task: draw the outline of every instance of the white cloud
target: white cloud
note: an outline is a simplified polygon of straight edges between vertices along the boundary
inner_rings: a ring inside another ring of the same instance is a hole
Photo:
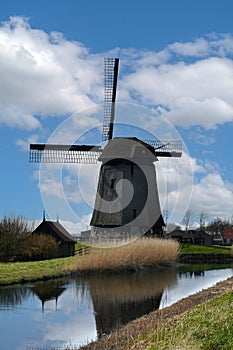
[[[117,48],[102,54],[91,54],[83,44],[69,41],[60,33],[55,32],[47,33],[42,30],[32,29],[27,19],[20,17],[12,17],[0,27],[0,72],[1,76],[0,99],[0,124],[4,124],[30,130],[40,128],[43,121],[39,116],[65,115],[85,109],[103,101],[103,56],[114,55],[122,56],[121,71],[123,77],[119,82],[119,98],[129,102],[135,102],[147,106],[160,106],[160,109],[169,120],[176,125],[187,127],[195,125],[200,125],[207,129],[214,128],[218,125],[233,120],[233,65],[231,57],[233,50],[233,37],[229,35],[220,35],[214,34],[188,42],[181,43],[177,42],[169,45],[163,50],[158,52],[142,50],[127,49],[121,50]],[[88,127],[94,125],[96,121],[91,118],[87,121]]]
[[[83,44],[67,40],[62,34],[54,32],[50,33],[31,28],[27,19],[20,17],[14,17],[0,26],[0,72],[1,76],[0,97],[0,123],[28,130],[43,129],[44,117],[59,115],[66,116],[71,113],[87,109],[95,104],[103,101],[103,56],[121,56],[118,96],[118,101],[132,102],[154,108],[158,113],[147,113],[139,108],[136,114],[134,109],[126,108],[126,113],[117,116],[117,122],[131,123],[159,137],[177,136],[175,132],[170,129],[167,123],[160,125],[156,116],[161,115],[167,118],[173,125],[185,128],[197,126],[196,142],[207,145],[215,141],[211,130],[224,123],[233,121],[233,36],[214,34],[185,43],[173,43],[160,52],[117,48],[102,54],[91,54]],[[232,188],[223,178],[217,165],[209,162],[202,163],[183,154],[180,170],[183,176],[178,189],[175,183],[175,167],[170,169],[170,202],[175,205],[178,199],[182,205],[176,207],[179,214],[189,203],[189,198],[195,210],[202,208],[217,215],[229,213],[232,202]],[[64,188],[60,182],[60,178],[45,176],[40,184],[42,193],[63,199],[65,189],[68,200],[74,203],[80,203],[84,200],[88,203],[94,202],[96,181],[90,176],[81,176],[83,183],[83,193],[79,194],[76,188],[77,180],[70,169],[64,180]],[[72,143],[79,137],[86,143],[83,131],[100,126],[101,114],[94,113],[90,110],[79,114],[77,118],[70,118],[71,122],[58,127],[49,142]],[[18,140],[17,144],[25,150],[28,142],[38,142],[38,136],[33,133],[26,141]],[[192,171],[194,175],[193,195],[189,197]],[[161,193],[165,193],[164,184]],[[209,134],[203,133],[207,129]]]
[[[195,140],[195,142],[204,146],[207,146],[214,143],[215,142],[215,138],[214,134],[209,131],[210,132],[207,132],[201,128],[199,127],[197,127],[190,133],[189,138]]]
[[[27,140],[19,139],[16,141],[16,143],[22,150],[27,151],[28,151],[29,147],[28,145],[32,143],[37,143],[39,138],[39,136],[35,134],[34,134],[29,137],[28,138]]]
[[[172,53],[178,54],[183,56],[202,57],[203,57],[209,54],[210,48],[210,42],[203,38],[199,38],[194,41],[195,42],[191,42],[185,43],[177,42],[168,46],[168,50]]]
[[[226,122],[233,121],[233,105],[221,99],[214,97],[210,99],[209,98],[199,101],[191,97],[181,97],[175,101],[169,112],[164,111],[164,115],[175,124],[184,127],[189,127],[193,125],[201,125],[207,129],[215,128],[219,124]]]
[[[41,193],[46,193],[47,196],[54,196],[57,198],[63,199],[64,197],[63,185],[62,184],[59,180],[58,182],[57,179],[50,176],[47,176],[46,179],[44,175],[43,178],[43,183],[40,182],[39,188],[40,188]]]
[[[35,115],[48,116],[46,115],[64,114],[87,108],[93,105],[93,97],[97,100],[102,96],[102,59],[98,58],[98,55],[91,55],[88,51],[81,43],[68,41],[60,33],[53,33],[47,34],[42,30],[32,29],[26,19],[21,17],[12,17],[0,27],[0,72],[1,76],[0,99],[0,123],[23,128],[24,129],[34,129],[39,127],[40,123],[35,117]]]
[[[171,55],[176,54],[181,56],[194,57],[203,57],[216,56],[223,57],[232,53],[233,51],[233,39],[231,34],[219,34],[213,33],[201,38],[198,38],[191,42],[176,42],[172,44],[168,45],[167,50]]]
[[[199,183],[195,184],[194,187],[191,203],[191,207],[196,213],[200,212],[200,208],[203,208],[207,214],[211,216],[215,216],[224,217],[232,215],[233,199],[233,193],[232,186],[224,181],[220,174],[216,173],[210,173],[205,176],[201,179]]]
[[[88,214],[82,216],[79,221],[75,222],[64,220],[59,220],[62,225],[67,229],[70,234],[75,235],[79,234],[83,231],[90,229],[90,223],[92,214]]]
[[[164,116],[168,118],[173,124],[188,127],[195,125],[200,125],[207,129],[217,127],[215,126],[233,120],[233,63],[231,59],[216,57],[211,57],[190,63],[185,63],[183,60],[175,64],[171,63],[163,64],[159,66],[147,66],[139,67],[133,72],[125,76],[122,82],[123,89],[129,91],[130,95],[133,100],[137,99],[140,103],[154,106],[158,105],[163,107],[162,109]]]
[[[189,208],[193,211],[194,215],[199,215],[201,211],[205,211],[209,217],[228,217],[232,215],[233,199],[233,184],[225,181],[221,175],[221,170],[217,163],[212,163],[208,160],[201,162],[193,158],[189,158],[189,155],[184,155],[184,159],[182,162],[182,158],[176,163],[170,161],[168,169],[166,163],[162,164],[162,170],[157,172],[161,206],[163,210],[167,210],[167,204],[170,216],[169,221],[180,223],[185,212]],[[166,182],[166,186],[164,186],[162,176],[163,176]],[[168,202],[166,204],[166,198]]]

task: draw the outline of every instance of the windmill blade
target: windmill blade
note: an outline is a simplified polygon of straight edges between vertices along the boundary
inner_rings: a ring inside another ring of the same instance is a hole
[[[152,140],[145,140],[144,142],[149,145],[153,147],[155,150],[155,155],[158,157],[181,157],[182,153],[182,142],[180,141],[170,141]]]
[[[104,110],[104,116],[103,129],[102,140],[105,141],[112,139],[113,135],[113,130],[115,114],[115,106],[116,94],[117,82],[118,74],[119,60],[118,58],[112,59],[114,58],[107,58],[104,60],[105,66],[105,87]]]
[[[97,163],[99,156],[102,154],[102,150],[100,146],[88,145],[68,145],[46,144],[31,144],[30,146],[29,161],[37,163],[75,163],[92,164]]]

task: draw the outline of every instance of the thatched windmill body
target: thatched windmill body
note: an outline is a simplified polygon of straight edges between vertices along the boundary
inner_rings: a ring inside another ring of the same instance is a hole
[[[95,236],[109,234],[113,236],[119,235],[139,235],[148,234],[161,236],[164,223],[161,211],[158,193],[155,168],[154,164],[158,159],[158,157],[181,157],[181,141],[162,141],[158,140],[144,141],[134,137],[124,138],[117,137],[113,138],[113,134],[115,114],[115,105],[118,73],[119,59],[105,59],[105,97],[103,131],[103,141],[108,141],[105,147],[94,145],[78,145],[34,144],[30,145],[30,162],[65,163],[84,163],[88,164],[101,162],[100,172],[95,204],[91,221],[92,233]]]

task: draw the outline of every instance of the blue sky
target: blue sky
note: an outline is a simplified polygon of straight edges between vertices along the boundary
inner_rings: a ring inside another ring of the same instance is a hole
[[[233,121],[233,46],[232,1],[171,0],[123,1],[112,2],[106,1],[45,1],[35,2],[10,0],[0,5],[0,73],[1,77],[0,108],[1,151],[0,156],[2,169],[0,186],[1,190],[0,217],[13,213],[34,221],[40,220],[45,206],[48,217],[56,219],[56,214],[73,233],[88,226],[98,173],[96,166],[87,168],[67,167],[55,175],[56,169],[41,168],[28,162],[28,146],[30,142],[47,142],[51,135],[61,142],[75,142],[84,132],[89,134],[80,140],[100,142],[97,129],[96,140],[89,130],[101,124],[102,112],[89,110],[103,103],[103,58],[119,56],[120,60],[120,70],[117,100],[126,105],[131,103],[153,111],[153,116],[148,112],[144,118],[123,117],[119,115],[117,121],[130,123],[153,134],[158,134],[157,123],[159,118],[164,121],[163,132],[167,120],[171,123],[173,135],[179,135],[186,146],[183,157],[178,162],[169,164],[164,161],[158,162],[158,179],[162,203],[168,192],[168,209],[172,214],[169,220],[178,222],[189,205],[197,217],[201,211],[207,212],[210,217],[231,217],[233,213],[233,186],[232,143]],[[61,191],[65,192],[66,206],[62,207]],[[77,115],[75,130],[71,115]],[[163,180],[168,181],[169,186],[164,185]],[[81,194],[76,190],[81,187]],[[177,177],[180,182],[175,184]]]

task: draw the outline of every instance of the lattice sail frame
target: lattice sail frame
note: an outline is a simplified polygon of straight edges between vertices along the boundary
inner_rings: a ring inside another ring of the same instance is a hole
[[[76,163],[89,164],[93,164],[97,163],[99,157],[102,153],[102,149],[98,146],[76,145],[64,145],[42,144],[31,144],[30,146],[29,161],[36,163]]]
[[[29,161],[37,163],[76,163],[93,164],[97,162],[103,150],[100,146],[90,145],[66,145],[44,144],[31,144],[30,147]],[[105,85],[104,117],[102,137],[103,141],[110,141],[113,137],[113,130],[115,114],[115,106],[117,83],[119,63],[119,58],[106,58],[104,61]],[[139,142],[143,142],[153,147],[155,156],[160,157],[181,157],[182,153],[182,141],[171,141],[149,140],[142,141],[138,140]]]
[[[116,98],[117,80],[118,76],[119,58],[104,58],[104,75],[105,79],[104,102],[104,118],[102,136],[102,140],[105,141],[112,139],[113,135],[113,130],[115,114],[115,104]]]
[[[103,151],[103,150],[100,146],[88,145],[67,145],[45,144],[31,144],[30,146],[29,161],[36,163],[72,163],[93,164],[97,163],[99,158]],[[160,157],[181,157],[182,153],[182,141],[171,141],[149,140],[144,141],[144,143],[149,145],[153,147],[155,156]],[[143,141],[137,140],[141,142]]]
[[[144,140],[143,142],[150,145],[151,146],[155,149],[155,155],[158,157],[181,157],[182,155],[182,141],[178,140],[174,141],[170,141],[152,140]]]

